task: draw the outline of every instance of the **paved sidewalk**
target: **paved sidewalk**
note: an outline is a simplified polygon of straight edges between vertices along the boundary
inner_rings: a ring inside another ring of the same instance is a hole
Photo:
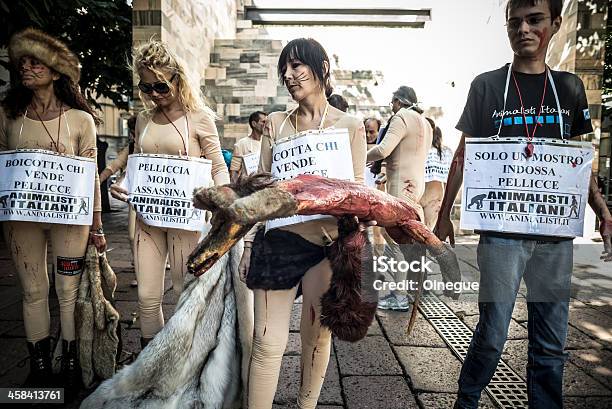
[[[434,326],[421,315],[411,335],[407,337],[405,330],[409,313],[379,312],[366,338],[355,344],[334,340],[328,373],[319,402],[319,408],[369,409],[374,408],[394,409],[419,408],[443,409],[452,407],[460,363],[435,330]],[[596,256],[597,247],[590,245],[576,247],[573,297],[570,312],[570,324],[567,348],[569,353],[565,379],[566,408],[612,408],[612,274],[604,269]],[[19,386],[28,373],[27,351],[22,318],[20,288],[5,243],[0,241],[0,352],[0,387]],[[137,318],[137,290],[129,285],[134,277],[127,231],[127,213],[125,207],[113,202],[115,212],[103,215],[109,250],[109,260],[118,278],[117,305],[122,315],[122,330],[124,346],[123,359],[129,360],[130,354],[139,350],[139,324]],[[300,350],[299,321],[301,306],[298,299],[294,306],[288,345],[284,358],[274,408],[295,408],[295,399],[299,385]],[[527,355],[527,310],[522,290],[515,309],[503,358],[524,380]],[[442,301],[472,330],[478,319],[478,310],[474,294],[465,294],[456,302],[441,296]],[[462,270],[476,279],[474,235],[460,238],[457,248]],[[163,308],[166,319],[171,317],[176,301],[172,296],[171,285],[168,274]],[[53,291],[50,298],[53,335],[58,332],[58,305]],[[483,397],[483,408],[495,408],[489,397]],[[79,407],[76,403],[68,407]]]

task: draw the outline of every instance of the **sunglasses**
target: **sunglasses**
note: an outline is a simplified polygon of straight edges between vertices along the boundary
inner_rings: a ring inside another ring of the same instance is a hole
[[[138,87],[142,92],[146,94],[150,94],[154,91],[160,94],[167,94],[170,90],[169,83],[172,83],[175,78],[177,74],[173,74],[168,83],[164,82],[147,83],[143,82],[139,82]]]

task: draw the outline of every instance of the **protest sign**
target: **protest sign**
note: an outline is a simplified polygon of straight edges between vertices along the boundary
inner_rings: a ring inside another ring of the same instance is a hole
[[[272,148],[272,167],[271,172],[274,177],[282,180],[292,178],[302,174],[311,174],[353,181],[354,177],[351,150],[348,129],[329,129],[304,132],[279,141]],[[296,216],[268,221],[265,228],[270,229],[330,217],[321,215]]]
[[[258,152],[254,153],[248,154],[242,157],[243,163],[244,168],[247,175],[250,175],[257,172],[259,164],[260,158],[260,153]]]
[[[10,220],[77,225],[91,225],[93,220],[93,204],[96,167],[95,159],[61,154],[44,150],[27,149],[29,150],[6,151],[0,152],[0,166],[2,173],[0,180],[0,221]]]
[[[129,194],[129,202],[145,223],[152,226],[195,231],[201,231],[205,225],[204,212],[192,206],[193,189],[201,187],[209,187],[211,180],[211,161],[205,159],[167,155],[139,154],[129,155],[126,175],[124,185]]]
[[[585,210],[588,200],[588,188],[594,151],[590,142],[584,142],[553,139],[533,139],[534,153],[530,158],[525,154],[526,138],[467,138],[464,165],[464,185],[462,199],[461,228],[466,229],[563,237],[582,236]]]

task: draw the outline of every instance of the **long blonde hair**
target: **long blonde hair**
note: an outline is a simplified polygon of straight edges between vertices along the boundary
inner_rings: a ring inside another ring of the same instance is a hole
[[[147,42],[140,45],[135,48],[133,54],[133,64],[132,69],[138,77],[142,69],[149,69],[156,75],[159,81],[166,82],[169,86],[171,85],[167,80],[162,71],[164,69],[172,71],[176,75],[178,79],[176,88],[178,92],[177,96],[181,104],[185,110],[190,112],[203,111],[209,115],[214,119],[216,116],[213,110],[206,105],[205,99],[199,87],[193,85],[195,82],[190,80],[182,62],[169,48],[165,43],[152,39]],[[139,96],[149,111],[155,107],[149,96],[143,93],[139,89]]]

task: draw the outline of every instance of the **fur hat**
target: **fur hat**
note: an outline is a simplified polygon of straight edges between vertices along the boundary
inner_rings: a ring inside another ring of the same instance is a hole
[[[16,66],[19,62],[20,58],[24,56],[30,56],[35,58],[57,72],[68,76],[74,83],[78,83],[80,76],[80,66],[78,58],[74,53],[70,51],[66,44],[54,37],[34,28],[28,28],[13,35],[10,40],[8,49],[10,61]]]

